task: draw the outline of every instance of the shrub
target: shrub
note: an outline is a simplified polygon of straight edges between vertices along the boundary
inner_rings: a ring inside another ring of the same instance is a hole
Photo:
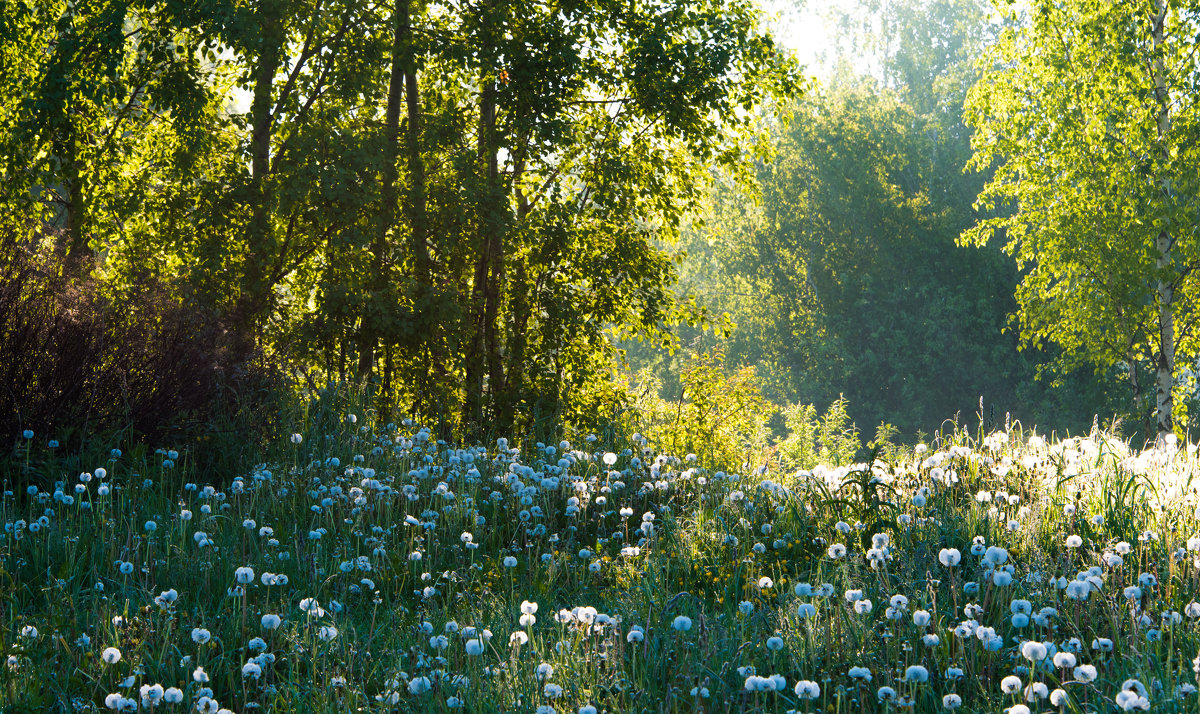
[[[0,230],[0,433],[14,436],[31,429],[39,440],[55,439],[83,452],[90,434],[119,432],[122,443],[140,440],[177,445],[228,434],[230,444],[250,445],[245,433],[251,411],[270,413],[260,408],[274,393],[278,380],[266,372],[255,358],[237,344],[216,313],[189,302],[180,286],[148,277],[114,290],[97,279],[90,261],[68,263],[44,233],[10,228]],[[228,457],[228,451],[205,450],[211,456]]]

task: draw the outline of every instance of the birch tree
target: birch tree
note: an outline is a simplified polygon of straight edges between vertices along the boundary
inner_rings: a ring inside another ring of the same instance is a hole
[[[1103,367],[1124,363],[1132,384],[1136,411],[1147,416],[1145,388],[1138,380],[1139,367],[1154,372],[1154,420],[1158,435],[1182,427],[1185,417],[1180,376],[1196,350],[1197,275],[1200,253],[1196,235],[1198,182],[1197,107],[1200,3],[1169,0],[1112,3],[1106,0],[1036,0],[1025,17],[1009,16],[1010,24],[986,56],[982,77],[969,94],[965,117],[975,128],[973,166],[996,170],[977,200],[993,216],[962,235],[963,242],[983,244],[1000,235],[1023,271],[1017,315],[1024,342],[1036,346],[1055,342],[1069,361]]]

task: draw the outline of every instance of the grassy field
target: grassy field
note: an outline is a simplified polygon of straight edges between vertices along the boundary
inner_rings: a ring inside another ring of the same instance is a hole
[[[77,474],[41,434],[24,437],[17,446],[30,474],[50,475],[39,489],[8,473],[0,513],[0,642],[8,662],[0,675],[0,711],[386,712],[391,711],[623,712],[694,711],[726,712],[1039,711],[1196,711],[1200,557],[1194,447],[1171,443],[1140,453],[1102,433],[1052,442],[1030,433],[957,434],[865,464],[828,464],[795,473],[776,473],[768,466],[720,471],[687,455],[662,454],[636,434],[615,444],[589,437],[551,445],[505,442],[462,448],[438,442],[415,423],[381,424],[344,414],[281,434],[257,469],[210,484],[191,482],[188,454],[114,452]]]

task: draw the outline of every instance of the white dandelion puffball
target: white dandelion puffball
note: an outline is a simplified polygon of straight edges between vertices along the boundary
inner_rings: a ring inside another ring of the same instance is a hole
[[[918,665],[911,665],[905,671],[905,680],[910,683],[923,683],[928,681],[929,677],[929,672],[924,666]]]
[[[814,700],[820,698],[820,687],[817,682],[808,680],[801,680],[796,683],[794,690],[796,696],[801,700]]]
[[[941,549],[939,553],[939,560],[944,567],[956,567],[961,561],[961,553],[958,549],[952,548],[947,549]]]

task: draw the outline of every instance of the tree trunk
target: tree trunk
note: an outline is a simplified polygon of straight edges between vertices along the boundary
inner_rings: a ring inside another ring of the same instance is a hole
[[[247,254],[241,294],[238,301],[236,320],[239,329],[250,330],[268,305],[270,288],[267,277],[273,237],[271,222],[273,201],[268,183],[271,166],[271,151],[274,117],[273,113],[274,81],[282,63],[284,38],[284,28],[275,3],[269,0],[260,6],[259,23],[262,44],[254,70],[254,87],[251,108],[252,123],[251,140],[251,176],[249,200],[252,214],[246,232]]]
[[[1128,354],[1126,359],[1133,396],[1134,413],[1137,414],[1144,433],[1144,437],[1148,440],[1152,437],[1150,422],[1145,408],[1141,382],[1138,373],[1138,362],[1133,354]]]
[[[368,302],[364,307],[359,337],[358,379],[369,380],[375,364],[375,348],[380,337],[379,312],[385,307],[378,303],[387,286],[388,270],[391,263],[388,236],[394,225],[396,216],[399,149],[399,125],[402,97],[406,84],[406,54],[411,60],[410,39],[410,15],[409,0],[396,0],[393,12],[392,27],[391,65],[386,106],[384,128],[383,166],[381,180],[381,204],[376,233],[372,246],[372,261]]]
[[[1159,334],[1159,348],[1155,358],[1157,390],[1156,399],[1156,411],[1157,431],[1160,436],[1172,432],[1173,395],[1175,352],[1174,304],[1174,283],[1171,279],[1173,259],[1173,239],[1169,222],[1164,218],[1155,239],[1157,278],[1156,288]],[[1156,119],[1160,158],[1164,174],[1170,161],[1169,139],[1171,130],[1170,99],[1166,86],[1166,72],[1163,59],[1164,27],[1167,14],[1167,0],[1157,0],[1152,32],[1153,75],[1157,108]],[[1169,205],[1172,191],[1169,175],[1160,177],[1161,199],[1164,205]]]
[[[74,267],[80,264],[89,252],[89,242],[85,226],[84,213],[84,200],[80,186],[81,180],[78,162],[78,148],[75,138],[75,129],[68,116],[65,123],[70,136],[58,151],[64,167],[61,191],[64,199],[65,229],[63,240],[65,244],[66,262]]]
[[[472,289],[471,335],[466,356],[466,397],[464,405],[464,419],[469,429],[479,431],[483,427],[485,402],[490,401],[494,411],[495,395],[503,393],[504,374],[499,333],[497,327],[504,279],[503,234],[505,229],[504,204],[505,196],[499,171],[497,155],[499,145],[496,129],[496,89],[491,74],[493,68],[485,65],[481,69],[481,90],[479,100],[479,121],[477,154],[480,179],[478,190],[476,221],[478,251]],[[485,18],[485,29],[479,54],[483,57],[492,57],[494,24],[490,18]],[[485,398],[483,382],[485,372],[488,378],[488,390]],[[491,5],[485,5],[483,12],[492,13]]]

